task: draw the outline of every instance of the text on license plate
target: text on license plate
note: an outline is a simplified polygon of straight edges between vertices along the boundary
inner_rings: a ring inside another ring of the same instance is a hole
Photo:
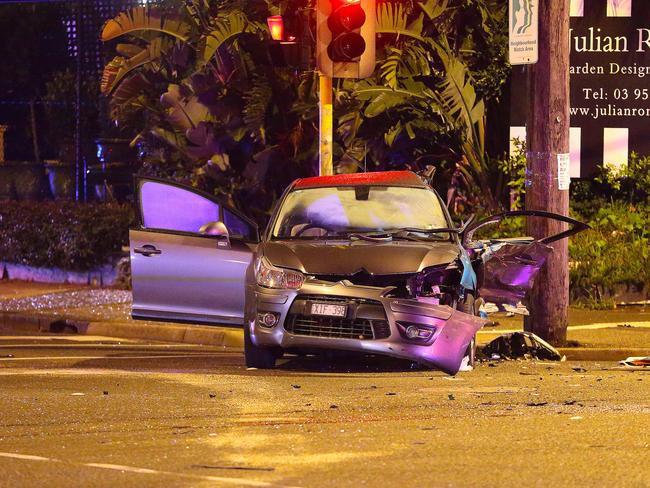
[[[342,317],[346,316],[347,309],[346,305],[327,304],[319,303],[311,303],[311,314],[316,315],[320,315]]]

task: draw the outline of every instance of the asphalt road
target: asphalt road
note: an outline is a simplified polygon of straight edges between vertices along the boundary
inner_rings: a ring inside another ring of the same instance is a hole
[[[473,371],[451,378],[439,373],[413,369],[405,362],[339,359],[331,363],[311,358],[285,360],[275,371],[246,370],[241,355],[198,346],[154,344],[79,336],[0,337],[0,486],[166,486],[428,487],[433,486],[650,486],[650,373],[613,370],[615,363],[555,363],[531,362],[483,363]]]

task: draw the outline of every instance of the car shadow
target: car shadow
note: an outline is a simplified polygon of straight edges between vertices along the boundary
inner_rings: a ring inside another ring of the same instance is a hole
[[[347,353],[324,353],[318,355],[296,356],[287,356],[277,361],[276,370],[296,372],[325,373],[373,373],[422,371],[427,369],[411,361],[381,356]]]

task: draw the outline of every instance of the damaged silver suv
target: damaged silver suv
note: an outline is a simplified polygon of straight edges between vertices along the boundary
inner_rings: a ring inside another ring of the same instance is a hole
[[[517,304],[525,295],[552,248],[547,244],[581,230],[587,226],[564,216],[534,211],[505,213],[477,223],[468,220],[460,229],[454,226],[440,196],[419,176],[407,170],[297,179],[285,192],[260,241],[256,226],[239,212],[200,191],[157,179],[137,179],[139,226],[130,232],[133,285],[133,318],[244,325],[246,364],[251,367],[271,368],[283,353],[306,353],[334,350],[386,355],[406,359],[455,375],[462,363],[473,364],[476,333],[485,322],[477,315],[484,299],[499,304]],[[474,241],[472,235],[481,227],[517,214],[556,219],[573,225],[571,229],[539,241],[528,238]]]

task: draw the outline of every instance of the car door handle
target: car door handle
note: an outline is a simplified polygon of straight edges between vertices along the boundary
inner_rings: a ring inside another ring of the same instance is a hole
[[[141,254],[144,256],[160,255],[162,252],[161,250],[152,245],[145,245],[140,248],[136,248],[134,249],[134,253]]]

